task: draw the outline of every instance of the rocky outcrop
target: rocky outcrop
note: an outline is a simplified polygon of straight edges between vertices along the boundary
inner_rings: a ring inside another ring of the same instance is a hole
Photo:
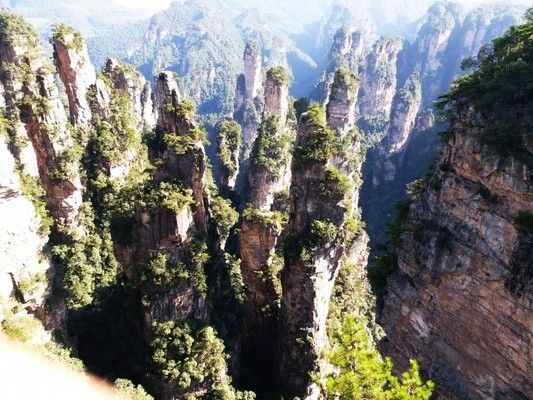
[[[217,128],[217,154],[219,161],[220,189],[222,195],[228,197],[234,191],[239,169],[239,159],[242,140],[242,130],[240,125],[236,121],[227,119],[220,122]]]
[[[360,125],[366,130],[381,130],[386,124],[390,114],[392,102],[396,88],[396,63],[398,54],[402,47],[402,43],[398,38],[384,37],[374,43],[372,50],[368,56],[362,73],[361,82],[361,87],[359,93],[359,111]]]
[[[57,88],[54,82],[53,67],[49,64],[34,29],[16,16],[5,17],[6,24],[0,35],[0,57],[3,61],[2,82],[5,89],[6,107],[15,127],[20,120],[35,152],[40,181],[45,191],[47,207],[57,226],[65,227],[74,232],[82,233],[77,218],[82,199],[82,187],[79,176],[76,156],[79,156],[79,147],[67,125],[67,117]],[[15,157],[18,157],[18,152],[15,148]]]
[[[312,99],[324,104],[326,103],[329,97],[329,90],[333,81],[335,71],[340,68],[346,68],[353,71],[358,71],[364,63],[365,53],[365,47],[362,33],[349,27],[342,27],[335,33],[329,55],[329,65],[314,90],[311,96]]]
[[[258,116],[262,113],[256,101],[261,83],[261,55],[258,46],[253,42],[248,42],[246,45],[243,58],[244,64],[244,73],[239,76],[237,81],[236,100],[234,114],[235,119],[241,123],[243,134],[243,143],[248,152],[247,156],[257,135],[257,131],[259,123]]]
[[[379,319],[388,335],[383,348],[393,356],[399,368],[405,367],[409,358],[416,358],[425,372],[436,382],[438,391],[447,399],[484,399],[489,398],[526,399],[532,397],[531,368],[533,357],[531,342],[531,327],[533,323],[533,289],[531,275],[531,258],[532,238],[530,228],[520,226],[517,216],[521,213],[531,216],[533,211],[531,171],[524,163],[481,143],[479,137],[491,125],[471,107],[466,105],[460,109],[451,129],[451,137],[444,146],[444,151],[425,188],[409,208],[407,217],[403,222],[402,243],[397,250],[398,268],[389,279]]]
[[[279,278],[276,264],[280,256],[275,254],[279,238],[285,223],[283,197],[289,188],[291,176],[290,166],[292,157],[291,151],[294,138],[293,121],[288,119],[288,77],[286,71],[279,66],[268,70],[265,85],[265,104],[263,117],[251,156],[251,164],[248,175],[248,193],[239,236],[239,247],[242,275],[253,311],[247,319],[243,341],[244,362],[249,363],[252,369],[257,362],[255,355],[261,354],[262,359],[273,359],[267,355],[273,354],[275,346],[277,312],[279,308]],[[275,373],[271,370],[268,373],[271,378]]]
[[[290,193],[290,212],[288,234],[285,244],[285,266],[281,275],[282,293],[279,327],[280,340],[278,356],[279,368],[279,382],[282,392],[289,397],[315,399],[319,398],[319,390],[310,375],[323,373],[320,356],[327,344],[326,325],[330,298],[335,280],[340,268],[342,258],[351,254],[356,262],[364,261],[366,251],[355,250],[359,241],[366,244],[366,236],[354,228],[353,196],[357,197],[357,182],[352,186],[350,176],[358,173],[362,160],[349,158],[359,147],[357,136],[349,135],[354,130],[349,121],[357,96],[357,81],[353,74],[343,70],[336,72],[328,106],[329,128],[323,110],[317,105],[311,106],[308,112],[302,115],[298,127]],[[339,153],[333,153],[332,148],[344,148]]]
[[[71,123],[77,125],[85,125],[89,123],[92,117],[90,107],[87,98],[88,91],[91,85],[94,85],[96,81],[96,73],[89,59],[86,43],[78,32],[64,25],[58,25],[55,30],[53,37],[54,61],[60,78],[64,86],[68,99]]]
[[[194,202],[194,219],[196,228],[202,236],[206,237],[208,228],[208,217],[205,182],[206,164],[207,159],[202,141],[203,131],[192,118],[190,101],[180,101],[181,97],[172,72],[162,72],[157,76],[156,89],[156,104],[158,116],[156,131],[170,139],[162,156],[165,164],[160,173],[165,177],[176,178],[192,191]],[[175,138],[173,141],[170,135]]]
[[[151,86],[141,73],[132,66],[114,59],[108,59],[104,71],[110,78],[114,86],[121,94],[129,99],[130,110],[131,114],[136,120],[137,131],[144,132],[149,131],[155,127],[155,116],[153,107]]]
[[[248,42],[245,47],[243,61],[244,59],[244,99],[254,99],[258,95],[258,91],[261,86],[261,55],[258,45],[252,42]]]
[[[417,37],[411,48],[408,50],[407,55],[410,59],[408,70],[419,73],[423,84],[423,102],[424,106],[430,106],[432,101],[448,86],[449,82],[444,85],[441,81],[441,77],[444,72],[443,67],[445,60],[444,56],[454,28],[460,24],[462,10],[459,4],[450,2],[438,2],[431,7],[428,11],[423,24],[417,33]]]
[[[390,182],[394,180],[397,169],[401,167],[404,153],[403,152],[410,135],[414,128],[418,112],[421,102],[421,86],[418,74],[413,74],[407,80],[403,88],[396,93],[393,102],[389,126],[385,137],[380,145],[379,158],[374,167],[373,185],[376,186],[383,182]]]
[[[50,263],[43,255],[47,239],[43,227],[43,223],[30,199],[24,195],[23,185],[17,169],[16,161],[8,148],[7,143],[2,136],[0,140],[0,218],[2,225],[0,232],[0,297],[7,299],[17,290],[22,295],[19,301],[33,307],[42,307],[44,303],[44,296],[47,285],[46,273],[50,267]]]

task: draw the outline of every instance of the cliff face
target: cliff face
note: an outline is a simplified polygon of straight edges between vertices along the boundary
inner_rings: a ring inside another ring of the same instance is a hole
[[[264,86],[265,102],[263,116],[252,152],[248,180],[246,203],[239,235],[239,251],[241,259],[241,270],[249,301],[253,310],[245,322],[245,332],[243,340],[243,360],[257,373],[262,368],[269,368],[268,379],[273,377],[272,357],[267,357],[275,352],[276,325],[279,306],[279,251],[276,255],[277,244],[285,224],[286,193],[290,185],[291,175],[290,167],[292,156],[292,145],[294,141],[294,122],[288,114],[288,75],[282,67],[274,67],[268,71]],[[267,359],[270,365],[264,367],[256,365]]]
[[[371,144],[378,142],[375,149],[369,149],[367,160],[364,166],[364,182],[362,190],[363,211],[370,235],[376,243],[384,240],[385,222],[382,215],[394,215],[394,204],[405,194],[405,185],[424,173],[438,146],[437,131],[442,128],[434,118],[433,102],[450,84],[455,76],[462,74],[460,66],[463,59],[474,56],[480,47],[504,32],[507,27],[518,22],[520,13],[513,7],[487,6],[476,8],[464,16],[461,7],[457,4],[446,2],[438,2],[431,6],[423,19],[412,43],[405,42],[395,64],[398,85],[393,91],[394,95],[389,114],[383,114],[377,119],[359,119],[358,125],[364,132],[369,133],[368,140]],[[414,75],[418,75],[419,89],[412,85]]]
[[[531,377],[532,353],[530,329],[533,323],[531,265],[531,232],[517,226],[517,214],[533,212],[531,171],[524,163],[499,153],[481,143],[478,136],[491,126],[471,107],[464,107],[452,127],[452,134],[426,188],[409,208],[401,244],[398,250],[398,270],[389,279],[380,319],[388,335],[384,347],[403,366],[411,356],[417,358],[423,368],[435,381],[444,398],[501,398],[526,399],[532,396]]]
[[[355,106],[357,82],[353,74],[341,70],[336,73],[331,91],[332,96],[328,105],[330,127],[327,127],[326,116],[319,106],[312,106],[307,113],[302,115],[298,127],[290,193],[290,212],[288,234],[285,251],[285,266],[282,272],[282,293],[280,317],[279,378],[282,389],[289,396],[311,399],[319,398],[319,390],[311,378],[312,371],[320,376],[323,371],[319,356],[326,346],[326,321],[331,293],[343,256],[351,253],[355,243],[366,240],[350,221],[354,222],[353,196],[357,191],[357,183],[349,179],[350,173],[356,173],[362,159],[348,160],[358,146],[357,138],[348,134],[354,127],[348,124],[350,113]],[[337,139],[342,144],[344,139],[348,139],[343,151],[336,153],[330,152]]]
[[[3,83],[5,90],[6,107],[14,126],[21,122],[25,132],[15,127],[18,132],[10,134],[30,141],[34,150],[40,179],[46,194],[47,206],[56,224],[75,230],[79,230],[77,219],[78,211],[81,204],[81,184],[76,165],[70,161],[70,153],[76,148],[72,133],[67,126],[67,117],[57,89],[54,83],[53,67],[49,64],[35,33],[29,27],[19,31],[13,26],[4,30],[0,37],[0,57],[3,61]],[[19,157],[18,149],[14,149],[15,157]]]
[[[54,55],[54,59],[58,73],[63,84],[68,98],[71,123],[75,124],[84,125],[88,124],[91,118],[91,112],[87,98],[88,91],[90,86],[95,84],[96,80],[96,76],[94,68],[91,64],[88,56],[87,47],[85,43],[78,33],[63,25],[61,29],[57,29],[53,39]]]
[[[35,307],[43,307],[46,285],[46,274],[51,265],[44,254],[47,239],[43,228],[47,229],[29,198],[25,196],[20,174],[17,170],[16,161],[9,149],[5,139],[0,138],[0,218],[2,218],[2,229],[0,233],[0,295],[4,300],[15,294],[20,302],[25,303],[35,312]],[[28,180],[32,177],[24,177]]]
[[[374,125],[378,127],[388,120],[397,82],[396,75],[396,63],[398,54],[402,47],[402,43],[399,39],[393,38],[382,38],[374,44],[371,52],[368,56],[363,70],[359,95],[359,117],[371,125]]]
[[[407,80],[403,88],[396,93],[394,97],[391,113],[391,119],[385,136],[380,147],[379,158],[374,167],[373,184],[375,186],[379,185],[382,181],[386,182],[390,182],[394,180],[396,173],[396,169],[402,162],[403,150],[415,125],[421,102],[421,86],[419,76],[413,73]]]
[[[257,106],[255,100],[259,93],[258,92],[261,87],[261,54],[257,44],[249,41],[246,45],[243,58],[244,66],[244,73],[239,76],[237,83],[235,109],[234,108],[235,119],[240,122],[243,130],[243,143],[249,149],[256,137],[259,122],[257,116],[261,111]]]

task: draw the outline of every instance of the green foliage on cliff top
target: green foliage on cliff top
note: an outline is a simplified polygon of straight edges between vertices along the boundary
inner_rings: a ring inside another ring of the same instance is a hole
[[[207,133],[204,128],[198,127],[193,127],[185,134],[178,134],[170,133],[163,136],[163,140],[166,144],[169,147],[178,155],[182,155],[194,147],[198,142],[207,143]]]
[[[72,27],[63,23],[62,23],[52,25],[52,36],[54,41],[58,41],[64,44],[67,48],[76,50],[77,51],[81,51],[83,48],[85,42],[80,32],[76,30]]]
[[[253,165],[265,168],[267,172],[277,179],[280,175],[282,168],[290,163],[291,155],[291,149],[293,141],[293,135],[292,131],[282,126],[277,116],[269,116],[264,118],[260,125],[257,138],[254,147],[254,151],[252,157]]]
[[[360,80],[354,72],[347,68],[341,68],[335,70],[334,81],[333,85],[338,86],[346,86],[354,95],[357,88]]]
[[[230,230],[237,222],[239,217],[238,213],[232,206],[230,201],[218,195],[212,197],[210,201],[210,211],[213,218],[217,226],[219,233],[221,237],[226,238],[229,234]]]
[[[160,182],[153,182],[148,184],[143,193],[138,200],[138,204],[149,212],[154,212],[158,210],[166,210],[178,214],[186,207],[193,204],[192,190],[183,188],[180,184],[162,181]]]
[[[244,220],[254,221],[259,223],[265,226],[273,226],[279,231],[287,221],[287,215],[284,214],[278,211],[264,211],[260,209],[256,208],[249,204],[247,205],[242,214]]]
[[[217,141],[218,147],[217,154],[220,161],[230,173],[234,173],[237,169],[237,165],[235,159],[238,159],[239,151],[242,140],[242,130],[240,124],[233,120],[225,119],[218,124],[217,131]]]
[[[426,400],[430,398],[434,385],[432,381],[423,382],[420,376],[418,364],[414,360],[410,361],[409,369],[402,374],[401,378],[396,377],[392,371],[393,367],[390,358],[383,359],[377,350],[372,345],[363,322],[358,321],[352,316],[347,316],[340,330],[332,335],[331,349],[327,353],[327,358],[334,368],[332,373],[327,376],[323,386],[327,399],[354,400],[374,399],[379,400],[393,399],[398,400]]]
[[[31,24],[27,22],[21,17],[10,11],[3,9],[0,12],[0,35],[5,35],[6,39],[14,45],[23,46],[40,46],[37,33]]]
[[[475,59],[470,60],[463,65],[478,68],[474,71],[455,80],[448,92],[441,96],[437,105],[446,111],[445,115],[453,121],[458,118],[457,112],[463,104],[472,104],[476,111],[480,112],[488,122],[481,128],[480,137],[482,142],[495,148],[500,152],[515,157],[532,166],[531,155],[524,146],[522,135],[530,135],[533,127],[530,117],[533,109],[533,14],[530,9],[526,15],[526,23],[510,28],[504,35],[493,40],[492,45],[484,46]]]
[[[277,66],[270,68],[267,72],[267,79],[269,79],[273,80],[279,84],[281,85],[288,86],[290,82],[290,78],[285,68],[281,66]]]
[[[336,149],[336,145],[337,141],[335,132],[326,126],[326,118],[324,108],[315,103],[310,105],[307,113],[302,115],[302,123],[309,126],[310,131],[304,141],[297,146],[294,153],[294,160],[296,165],[301,167],[308,163],[317,162],[325,163],[332,157]]]

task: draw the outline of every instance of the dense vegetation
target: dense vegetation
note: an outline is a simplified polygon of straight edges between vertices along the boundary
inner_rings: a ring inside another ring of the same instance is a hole
[[[461,121],[461,113],[465,104],[471,104],[486,120],[481,130],[480,139],[486,144],[505,154],[511,155],[531,166],[531,158],[525,147],[525,142],[533,127],[531,120],[525,117],[531,114],[533,107],[533,44],[531,38],[533,34],[533,8],[526,13],[526,23],[511,27],[507,33],[482,48],[476,57],[463,61],[463,68],[476,68],[471,72],[455,80],[450,89],[439,99],[439,106],[445,110],[445,116],[453,121]]]

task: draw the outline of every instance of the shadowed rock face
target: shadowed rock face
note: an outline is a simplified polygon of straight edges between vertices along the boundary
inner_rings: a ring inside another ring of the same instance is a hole
[[[395,360],[399,369],[406,367],[409,358],[416,358],[425,372],[434,380],[443,398],[458,399],[468,398],[475,399],[491,398],[522,399],[532,398],[531,375],[532,356],[531,329],[533,322],[533,281],[530,273],[532,240],[531,234],[519,229],[514,220],[519,211],[533,212],[531,173],[525,164],[500,154],[481,144],[476,137],[486,124],[472,108],[464,107],[452,127],[453,135],[447,143],[427,189],[410,207],[408,218],[404,225],[403,243],[398,249],[398,270],[389,279],[379,319],[388,335],[383,347]]]
[[[376,186],[383,182],[390,182],[394,180],[396,173],[396,168],[402,164],[402,159],[404,155],[403,151],[408,142],[410,133],[412,132],[421,103],[421,86],[418,74],[413,74],[406,81],[403,88],[396,93],[393,102],[391,113],[391,119],[385,136],[379,150],[379,158],[375,163],[373,179],[373,185]],[[393,157],[399,153],[394,160]]]

